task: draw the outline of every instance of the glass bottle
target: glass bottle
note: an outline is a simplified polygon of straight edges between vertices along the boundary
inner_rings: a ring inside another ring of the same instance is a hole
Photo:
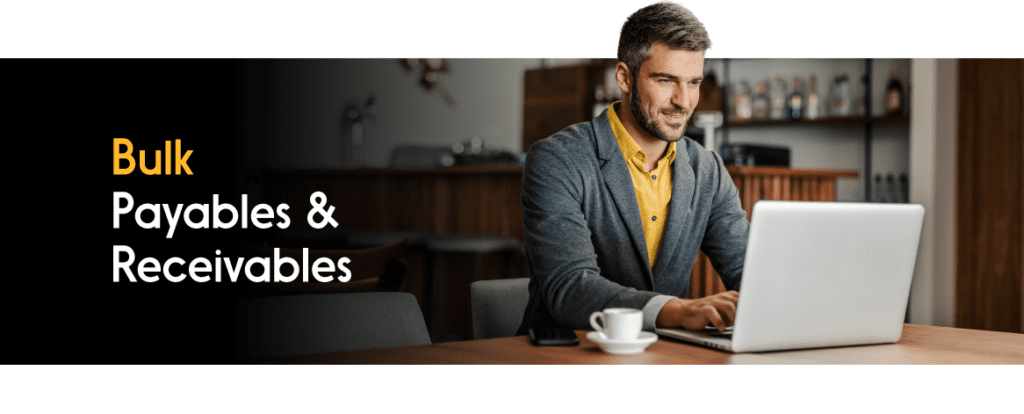
[[[871,201],[878,203],[882,203],[886,202],[885,198],[886,192],[883,186],[883,179],[881,174],[875,174],[874,179],[874,195]]]
[[[804,95],[801,90],[802,86],[799,77],[794,76],[792,83],[792,92],[787,100],[787,111],[790,119],[798,120],[804,117],[804,106],[805,104]]]
[[[849,78],[846,74],[835,76],[830,94],[829,105],[829,115],[835,117],[843,117],[851,115],[852,106],[850,100]]]
[[[787,119],[786,108],[786,99],[787,97],[785,81],[782,77],[777,75],[769,93],[769,117],[773,120]]]
[[[884,113],[888,116],[895,116],[902,115],[904,112],[903,87],[899,77],[899,73],[897,68],[893,68],[887,85],[885,94]]]
[[[898,193],[899,191],[896,184],[895,177],[891,172],[886,175],[886,192],[887,190],[886,198],[887,202],[892,203],[896,203],[900,202]]]
[[[909,203],[909,184],[908,175],[905,173],[901,173],[898,178],[899,191],[898,193],[900,197],[898,202],[905,203]]]
[[[736,99],[736,119],[740,121],[746,121],[751,119],[752,113],[752,104],[750,87],[746,80],[741,82]]]
[[[754,119],[768,119],[768,97],[767,97],[765,81],[761,81],[757,83],[757,92],[753,99],[752,108],[753,106],[752,115]]]
[[[815,75],[810,75],[809,84],[809,92],[807,96],[807,100],[805,114],[804,113],[806,119],[817,119],[822,116],[821,103],[817,90],[817,81]]]

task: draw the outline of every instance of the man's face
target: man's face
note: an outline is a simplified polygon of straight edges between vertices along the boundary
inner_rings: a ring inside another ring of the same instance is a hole
[[[639,72],[634,79],[630,100],[630,109],[639,126],[654,138],[668,142],[675,142],[682,138],[689,118],[692,114],[699,98],[699,86],[703,78],[704,53],[671,49],[663,43],[653,43],[649,57],[641,65]]]

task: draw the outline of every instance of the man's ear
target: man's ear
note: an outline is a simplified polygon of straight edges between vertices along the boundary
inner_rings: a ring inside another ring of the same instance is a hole
[[[628,95],[631,91],[633,78],[631,73],[626,64],[620,61],[615,68],[615,75],[616,83],[623,93]]]

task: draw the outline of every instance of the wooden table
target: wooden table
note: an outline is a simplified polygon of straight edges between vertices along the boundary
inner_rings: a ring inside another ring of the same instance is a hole
[[[335,353],[267,360],[268,363],[305,364],[1024,364],[1024,334],[1019,334],[906,324],[900,341],[894,344],[873,345],[758,353],[735,354],[661,338],[642,353],[633,355],[614,355],[605,353],[585,337],[588,331],[576,331],[582,343],[574,347],[539,347],[531,345],[527,336],[446,343],[421,346]]]

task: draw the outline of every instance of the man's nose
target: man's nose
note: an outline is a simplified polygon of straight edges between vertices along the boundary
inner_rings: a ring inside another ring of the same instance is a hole
[[[675,89],[670,102],[676,107],[688,112],[692,111],[692,110],[696,104],[696,96],[686,89],[686,85],[681,85]]]

